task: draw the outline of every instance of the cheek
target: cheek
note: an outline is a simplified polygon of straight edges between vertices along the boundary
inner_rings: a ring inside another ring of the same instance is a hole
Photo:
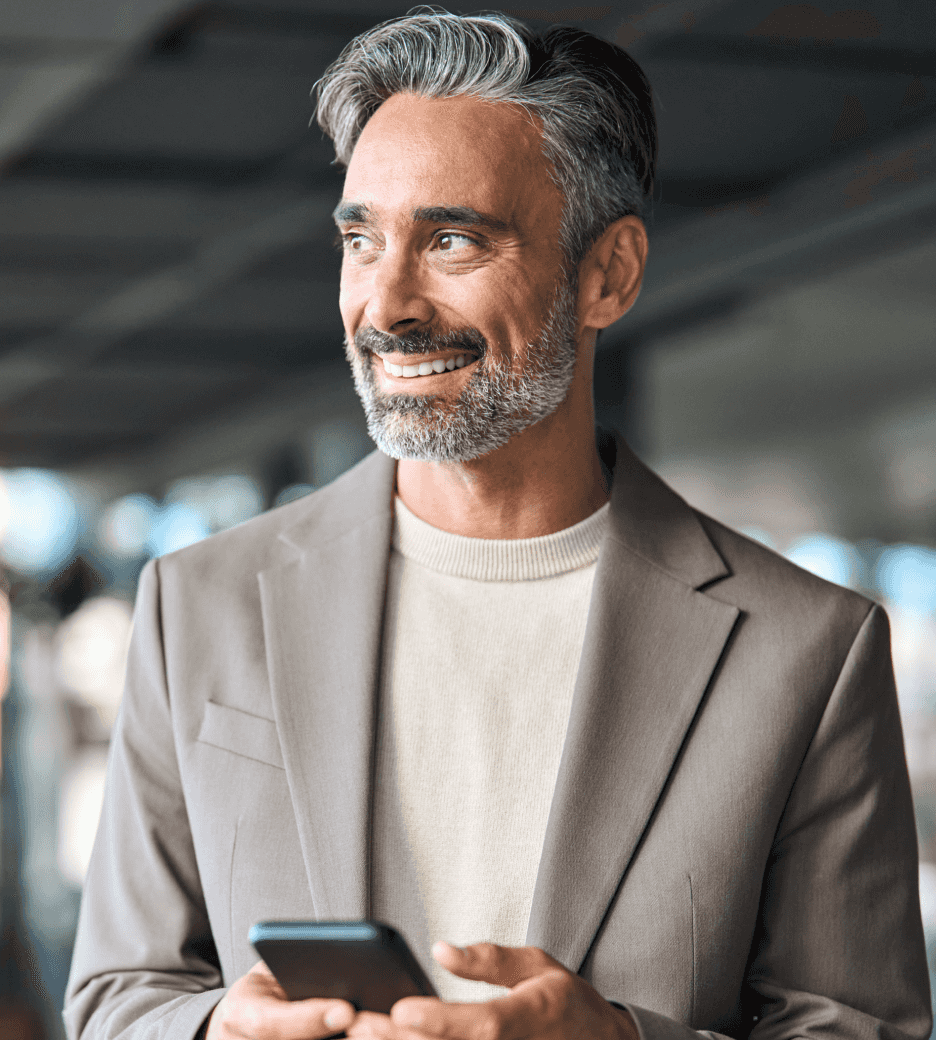
[[[526,345],[539,337],[554,299],[552,291],[538,290],[528,284],[506,284],[501,283],[476,299],[470,323],[479,328],[490,341],[504,351],[514,355],[525,351]]]
[[[357,316],[363,308],[363,296],[355,279],[349,277],[342,271],[338,300],[339,308],[345,329],[349,330],[355,325]]]
[[[518,334],[525,337],[528,332],[537,332],[550,308],[554,291],[552,284],[546,285],[531,277],[529,271],[519,264],[498,265],[497,271],[484,272],[480,278],[466,277],[457,287],[449,286],[449,303],[464,319],[481,328],[498,329],[502,334],[508,333],[511,339]]]

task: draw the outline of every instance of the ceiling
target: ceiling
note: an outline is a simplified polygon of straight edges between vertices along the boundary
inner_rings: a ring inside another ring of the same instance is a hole
[[[252,429],[275,436],[273,416],[322,415],[351,399],[347,378],[340,380],[341,333],[337,302],[338,270],[330,214],[341,187],[328,142],[310,128],[310,87],[351,36],[409,6],[360,0],[251,0],[180,5],[157,0],[5,1],[0,4],[0,466],[117,467],[152,473],[184,443],[223,441],[234,416],[254,416]],[[534,6],[508,10],[537,24],[574,23],[626,45],[644,66],[656,91],[661,137],[660,177],[651,224],[651,263],[636,310],[602,338],[596,390],[600,405],[613,410],[628,398],[630,359],[679,333],[749,306],[764,296],[931,240],[936,232],[936,25],[931,0],[871,0],[858,9],[835,0],[779,5],[776,0],[631,2],[586,5],[530,0]],[[936,355],[913,343],[913,379],[936,386]],[[836,358],[850,348],[837,337]]]

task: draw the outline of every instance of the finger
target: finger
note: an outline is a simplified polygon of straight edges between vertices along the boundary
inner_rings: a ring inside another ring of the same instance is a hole
[[[532,1016],[525,1002],[517,1002],[518,989],[508,995],[489,1000],[483,1004],[459,1004],[431,1003],[423,997],[408,997],[394,1005],[390,1016],[400,1029],[415,1032],[418,1037],[437,1037],[441,1040],[518,1040],[522,1037],[535,1036],[543,1031],[541,1026],[548,1025],[537,1009]],[[397,1040],[387,1036],[381,1040]]]
[[[486,982],[511,988],[521,982],[555,968],[565,970],[562,965],[539,948],[533,947],[505,947],[487,943],[475,944],[460,948],[445,942],[436,942],[432,949],[432,956],[450,972],[462,978]]]
[[[268,1037],[278,1040],[319,1040],[344,1030],[354,1021],[356,1013],[352,1005],[345,1001],[321,998],[289,1001],[276,979],[263,962],[259,962],[241,981],[241,985],[235,985],[218,1006],[225,1034],[250,1038],[250,1040],[264,1040]]]
[[[393,1022],[389,1016],[365,1011],[358,1013],[351,1027],[346,1030],[346,1036],[352,1040],[427,1040],[424,1034]]]
[[[345,1030],[351,1025],[355,1017],[355,1011],[350,1005],[317,999],[273,1004],[262,1006],[258,1003],[240,1013],[234,1018],[227,1021],[232,1035],[252,1040],[322,1040]]]
[[[425,998],[406,998],[398,1002],[391,1011],[391,1019],[401,1026],[445,1040],[511,1040],[553,1033],[558,1023],[568,1020],[576,1000],[576,984],[583,982],[557,964],[542,974],[518,983],[506,996],[482,1003],[446,1003]]]

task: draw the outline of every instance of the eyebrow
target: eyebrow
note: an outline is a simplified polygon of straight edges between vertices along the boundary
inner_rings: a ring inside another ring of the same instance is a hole
[[[480,213],[470,207],[458,206],[432,206],[416,208],[413,213],[413,220],[454,226],[480,228],[495,232],[503,233],[510,230],[510,225],[503,221],[490,215]]]
[[[484,229],[496,233],[505,233],[511,230],[511,225],[493,216],[481,213],[470,207],[462,206],[428,206],[416,208],[413,212],[413,221],[454,226]],[[334,210],[333,217],[336,224],[367,223],[372,220],[373,214],[369,207],[362,203],[342,201]]]
[[[332,215],[336,224],[359,223],[364,223],[368,221],[371,213],[370,209],[366,205],[361,203],[347,202],[342,200],[335,209]]]

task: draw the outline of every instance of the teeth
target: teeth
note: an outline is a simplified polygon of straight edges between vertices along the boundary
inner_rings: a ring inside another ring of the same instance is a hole
[[[391,363],[386,357],[382,358],[384,370],[396,377],[414,378],[415,377],[441,373],[464,367],[471,360],[462,354],[444,361],[439,359],[429,362],[424,362],[414,365],[399,365]]]

